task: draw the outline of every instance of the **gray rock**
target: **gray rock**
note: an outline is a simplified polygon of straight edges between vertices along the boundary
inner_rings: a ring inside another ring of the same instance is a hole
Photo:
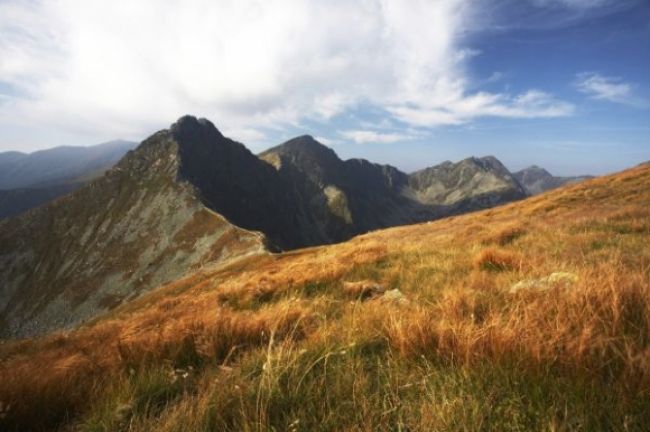
[[[402,305],[407,305],[411,303],[403,294],[399,289],[392,289],[385,292],[382,297],[382,301],[395,304]]]
[[[578,276],[572,273],[566,272],[554,272],[547,276],[542,278],[522,280],[516,283],[510,287],[509,292],[513,294],[523,291],[536,291],[541,292],[556,288],[567,288],[573,286],[578,280]]]

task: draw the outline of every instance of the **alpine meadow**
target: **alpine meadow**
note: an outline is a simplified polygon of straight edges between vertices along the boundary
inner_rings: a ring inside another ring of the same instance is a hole
[[[650,6],[645,0],[253,0],[108,2],[104,0],[0,1],[0,430],[80,432],[309,431],[647,431],[650,424],[650,76]]]

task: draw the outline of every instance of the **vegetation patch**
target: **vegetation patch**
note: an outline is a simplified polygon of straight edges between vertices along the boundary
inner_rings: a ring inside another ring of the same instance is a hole
[[[498,272],[509,271],[517,269],[521,269],[522,263],[522,258],[513,252],[508,250],[493,248],[485,248],[474,258],[474,268],[481,270]]]

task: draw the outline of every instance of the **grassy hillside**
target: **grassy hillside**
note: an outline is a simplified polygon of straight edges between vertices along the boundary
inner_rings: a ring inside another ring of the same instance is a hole
[[[650,422],[650,166],[644,166],[490,210],[419,225],[374,232],[341,244],[243,260],[223,269],[207,269],[156,290],[78,330],[37,339],[0,343],[0,426],[7,429],[118,430],[145,431],[241,430],[245,431],[506,430],[643,430]]]

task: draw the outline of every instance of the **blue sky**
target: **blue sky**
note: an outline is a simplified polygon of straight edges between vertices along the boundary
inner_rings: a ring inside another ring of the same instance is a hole
[[[302,133],[312,134],[345,158],[358,157],[392,164],[409,171],[444,161],[493,154],[514,170],[536,163],[557,174],[599,174],[619,170],[650,159],[650,5],[647,0],[372,0],[319,2],[315,0],[216,0],[114,2],[83,0],[22,1],[0,0],[0,150],[30,151],[60,145],[89,145],[116,138],[140,140],[186,113],[209,117],[225,134],[258,151]]]

